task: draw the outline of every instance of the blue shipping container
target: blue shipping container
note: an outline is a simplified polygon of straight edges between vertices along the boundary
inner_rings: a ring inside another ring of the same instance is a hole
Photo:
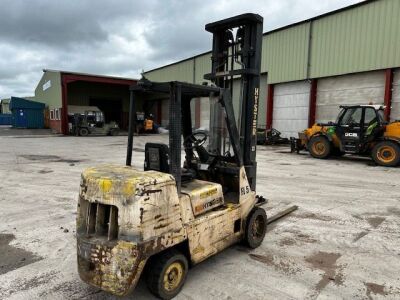
[[[0,114],[0,125],[12,125],[12,114]]]
[[[44,112],[45,104],[21,98],[11,97],[10,105],[10,109],[12,113],[12,126],[18,128],[44,128]]]

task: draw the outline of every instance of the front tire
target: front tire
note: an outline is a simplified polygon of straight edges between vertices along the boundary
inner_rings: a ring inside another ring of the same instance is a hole
[[[308,144],[308,149],[311,155],[315,158],[324,159],[328,158],[331,152],[331,145],[327,138],[323,136],[314,136],[316,137],[312,137]]]
[[[245,233],[244,241],[249,248],[255,249],[261,245],[265,236],[267,228],[267,218],[265,210],[261,208],[257,207],[252,210],[247,219]]]
[[[87,136],[89,134],[89,130],[86,128],[80,128],[79,131],[79,135],[82,136]]]
[[[372,157],[375,162],[379,165],[387,167],[393,167],[397,166],[400,162],[400,145],[392,141],[382,141],[375,145],[372,151]]]
[[[149,290],[156,296],[162,299],[170,299],[176,296],[181,290],[185,282],[188,270],[188,262],[186,256],[175,250],[170,250],[152,257],[147,268],[146,280]]]

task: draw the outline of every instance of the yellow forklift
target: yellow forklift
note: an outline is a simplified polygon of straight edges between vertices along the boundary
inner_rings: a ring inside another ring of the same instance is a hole
[[[316,124],[311,127],[299,133],[299,139],[291,138],[291,151],[299,153],[302,150],[308,150],[313,158],[325,159],[332,155],[339,156],[346,154],[353,154],[367,156],[371,156],[375,163],[382,166],[393,167],[400,165],[400,121],[395,121],[389,124],[384,121],[383,115],[384,107],[380,105],[352,105],[350,106],[340,106],[341,110],[336,121],[323,124]]]
[[[189,267],[202,261],[236,243],[243,242],[251,248],[257,248],[263,241],[268,223],[265,211],[261,206],[265,203],[265,198],[256,195],[256,149],[262,31],[263,18],[255,14],[245,14],[206,25],[206,30],[213,33],[212,72],[204,77],[211,81],[212,85],[199,85],[182,82],[153,82],[143,79],[131,88],[130,117],[126,166],[106,165],[88,168],[82,173],[77,218],[77,249],[79,274],[82,280],[103,290],[119,296],[125,295],[134,289],[139,279],[143,275],[151,292],[162,299],[169,299],[177,295],[184,284]],[[146,143],[144,171],[131,167],[135,110],[135,99],[146,97],[169,97],[169,145],[152,143]],[[192,132],[191,100],[209,98],[211,113],[210,132]],[[237,126],[232,101],[232,86],[234,78],[240,78],[244,96],[241,100],[240,126]],[[182,144],[184,149],[184,162],[181,164]]]

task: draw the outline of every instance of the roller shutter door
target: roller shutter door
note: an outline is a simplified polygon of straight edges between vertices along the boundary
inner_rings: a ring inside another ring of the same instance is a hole
[[[400,120],[400,69],[396,69],[394,73],[392,101],[391,120]]]
[[[369,72],[319,79],[317,89],[317,105],[316,122],[324,122],[335,121],[339,111],[339,105],[368,104],[371,102],[374,104],[383,104],[384,100],[385,76],[384,71],[372,71],[374,72]]]
[[[308,125],[309,98],[310,94],[310,83],[303,81],[299,82],[295,82],[280,84],[276,84],[274,88],[273,118],[273,123],[272,127],[278,130],[282,133],[281,137],[297,137],[299,131],[306,129]]]

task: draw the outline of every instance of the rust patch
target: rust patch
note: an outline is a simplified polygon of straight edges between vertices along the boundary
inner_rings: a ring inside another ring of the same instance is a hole
[[[250,253],[249,256],[252,259],[265,264],[269,266],[274,267],[275,270],[288,274],[292,275],[297,273],[301,271],[302,270],[298,267],[297,267],[292,263],[285,261],[281,258],[279,259],[275,259],[273,255],[269,254],[265,255],[254,254]]]
[[[322,277],[315,287],[315,292],[314,296],[318,295],[330,282],[332,282],[337,285],[342,285],[344,281],[343,279],[343,275],[338,269],[338,265],[336,264],[337,260],[342,256],[338,253],[331,253],[319,251],[319,252],[305,259],[312,267],[314,269],[322,270],[323,272]]]
[[[371,217],[366,219],[369,224],[374,228],[376,228],[387,218],[381,217]]]
[[[384,296],[388,294],[389,293],[385,292],[385,286],[374,283],[366,282],[368,283],[364,283],[366,287],[366,296],[370,299],[372,300],[373,298],[371,295],[372,293],[376,295],[384,295]]]
[[[144,191],[144,194],[147,195],[155,193],[159,193],[163,191],[161,189],[157,189],[155,190],[148,190]]]

